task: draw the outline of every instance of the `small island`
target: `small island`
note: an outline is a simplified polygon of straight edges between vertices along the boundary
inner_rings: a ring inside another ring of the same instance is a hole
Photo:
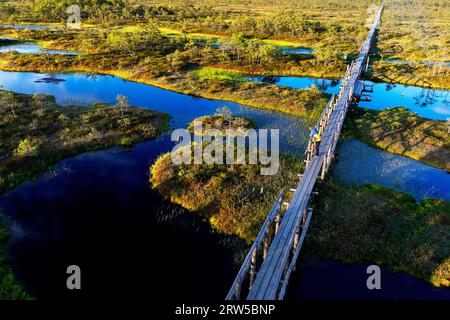
[[[116,105],[98,104],[90,106],[62,106],[57,104],[54,97],[41,94],[29,95],[0,90],[0,139],[2,143],[0,147],[0,194],[12,189],[27,179],[35,177],[57,161],[83,152],[102,149],[118,145],[129,145],[137,142],[155,138],[168,128],[169,115],[163,113],[129,106],[126,97],[118,96]]]
[[[233,116],[229,108],[224,107],[218,109],[215,115],[211,115],[200,117],[191,122],[188,127],[189,132],[198,134],[194,130],[195,123],[201,123],[203,130],[212,129],[216,129],[222,132],[224,136],[227,135],[227,130],[232,130],[237,132],[237,133],[241,132],[245,133],[249,129],[256,129],[256,122],[252,119],[235,116]],[[202,131],[200,134],[203,135],[206,131]]]
[[[170,152],[160,156],[150,168],[150,185],[166,198],[207,219],[220,233],[237,235],[245,240],[252,241],[258,232],[261,223],[265,218],[273,203],[273,195],[278,193],[288,183],[298,180],[297,174],[305,169],[303,161],[286,154],[280,154],[280,164],[278,174],[266,176],[260,174],[261,165],[241,164],[209,164],[191,165],[187,164],[177,165],[173,163]],[[199,118],[195,120],[207,119],[205,127],[219,129],[229,126],[227,118],[222,115],[216,115]],[[255,127],[254,120],[230,116],[236,129],[236,124],[241,123],[248,128]]]

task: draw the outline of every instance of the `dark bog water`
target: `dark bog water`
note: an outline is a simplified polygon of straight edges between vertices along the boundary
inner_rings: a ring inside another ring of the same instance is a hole
[[[310,300],[327,299],[334,300],[338,299],[347,300],[450,300],[450,289],[432,287],[424,282],[405,274],[393,273],[381,267],[381,290],[368,290],[366,283],[369,276],[366,271],[369,264],[346,265],[329,261],[315,261],[309,262],[299,268],[299,271],[291,280],[290,286],[287,297],[289,299]]]
[[[101,297],[155,297],[163,299],[192,298],[224,298],[231,280],[235,274],[234,253],[226,243],[241,245],[240,241],[213,233],[208,224],[182,209],[162,200],[159,194],[150,189],[146,173],[150,162],[173,145],[166,135],[161,140],[142,143],[128,152],[115,148],[109,150],[84,154],[60,162],[52,171],[42,175],[36,183],[26,183],[14,191],[2,197],[0,202],[12,226],[12,236],[9,249],[12,266],[18,277],[34,295],[40,298],[79,297],[88,298]],[[66,267],[72,264],[80,265],[82,272],[82,290],[78,293],[65,289]]]
[[[441,198],[450,201],[450,175],[443,170],[432,167],[412,159],[403,156],[391,154],[379,149],[373,148],[357,140],[345,140],[340,145],[338,149],[339,160],[337,162],[333,171],[333,175],[345,183],[351,184],[362,185],[369,183],[375,183],[412,194],[420,201],[423,197]]]

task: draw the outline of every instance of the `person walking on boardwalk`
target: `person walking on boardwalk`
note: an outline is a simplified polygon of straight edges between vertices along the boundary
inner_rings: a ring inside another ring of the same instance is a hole
[[[313,147],[313,155],[318,155],[320,142],[321,140],[321,136],[317,127],[318,126],[313,126],[315,127],[310,126],[309,128],[310,132],[310,139],[312,143]]]

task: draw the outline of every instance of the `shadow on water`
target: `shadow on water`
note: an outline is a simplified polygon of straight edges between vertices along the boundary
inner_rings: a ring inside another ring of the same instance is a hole
[[[398,106],[405,107],[423,117],[431,119],[441,120],[445,120],[450,117],[450,99],[449,95],[450,91],[424,88],[413,86],[365,81],[368,84],[374,86],[374,92],[369,94],[371,101],[360,101],[359,106],[370,109],[379,110]],[[257,76],[250,76],[246,78],[250,81],[267,83],[299,89],[311,88],[313,86],[324,92],[331,94],[338,94],[341,84],[340,80],[322,79],[318,79],[306,77],[295,77],[283,76],[279,77]]]
[[[300,300],[315,300],[319,299],[332,300],[441,300],[450,300],[450,288],[437,288],[429,285],[408,275],[404,274],[393,273],[384,268],[381,268],[381,290],[369,290],[366,284],[367,280],[370,275],[366,273],[369,264],[346,265],[329,261],[311,261],[303,265],[291,280],[286,298]]]

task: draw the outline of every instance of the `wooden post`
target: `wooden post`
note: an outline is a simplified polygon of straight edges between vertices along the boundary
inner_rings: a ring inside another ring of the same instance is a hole
[[[275,218],[275,233],[274,231],[275,235],[276,235],[279,229],[280,222],[281,218],[281,216],[280,212],[278,212]]]
[[[311,160],[311,154],[312,144],[310,139],[308,142],[307,151],[307,153],[306,160],[309,161]]]
[[[297,248],[300,236],[300,226],[299,224],[296,228],[294,239],[293,246],[293,254]]]
[[[323,163],[321,177],[322,180],[325,180],[325,178],[327,167],[327,157],[325,157],[323,161]]]
[[[367,58],[366,71],[368,71],[369,65],[370,57],[368,54]]]
[[[241,290],[242,284],[242,280],[239,280],[236,285],[236,287],[235,296],[236,300],[240,300]]]
[[[302,225],[303,227],[306,223],[308,215],[312,214],[312,210],[314,210],[310,207],[308,207],[305,211],[305,215],[304,213],[302,221]]]
[[[252,253],[251,263],[250,270],[250,289],[252,288],[256,275],[256,260],[257,248],[255,248]]]
[[[284,267],[283,276],[280,282],[281,284],[285,281],[287,281],[287,279],[285,279],[285,277],[288,271],[291,259],[287,259],[286,263]]]
[[[263,259],[264,261],[267,256],[267,255],[269,248],[269,236],[270,238],[269,229],[269,225],[266,230],[265,237],[264,235],[263,252]]]

